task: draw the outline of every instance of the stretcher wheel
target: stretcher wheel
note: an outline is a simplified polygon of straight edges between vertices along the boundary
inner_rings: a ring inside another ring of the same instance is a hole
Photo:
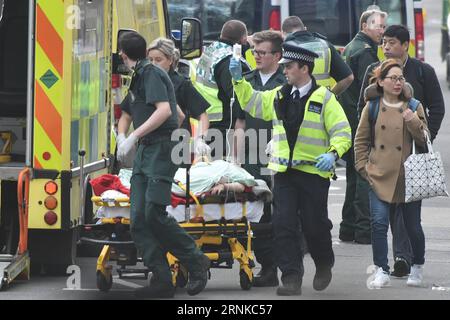
[[[252,281],[244,270],[240,270],[239,277],[240,275],[240,285],[242,290],[250,290],[252,286]]]
[[[187,285],[188,279],[188,275],[186,270],[182,267],[180,267],[178,271],[178,273],[176,277],[176,287],[183,288]]]
[[[97,280],[97,287],[100,291],[104,292],[108,292],[111,289],[113,281],[112,280],[112,276],[110,273],[108,277],[106,277],[101,271],[97,271],[96,282]]]
[[[8,288],[8,283],[5,279],[1,279],[0,284],[0,291],[5,290],[9,289]]]

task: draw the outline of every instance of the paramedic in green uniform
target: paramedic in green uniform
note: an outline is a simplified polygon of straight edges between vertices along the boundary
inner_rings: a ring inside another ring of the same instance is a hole
[[[119,40],[122,58],[125,64],[134,71],[130,89],[121,106],[123,112],[118,125],[118,144],[117,157],[120,162],[138,144],[131,181],[131,231],[132,237],[143,258],[144,263],[152,272],[152,279],[149,286],[136,290],[136,296],[140,298],[169,298],[174,296],[175,289],[172,284],[172,275],[166,257],[167,252],[172,252],[189,271],[188,294],[196,295],[206,287],[209,259],[197,248],[193,239],[178,225],[177,221],[166,212],[166,206],[170,204],[172,179],[177,169],[171,159],[171,152],[175,142],[171,142],[171,134],[177,127],[176,99],[173,86],[166,72],[150,63],[146,58],[146,40],[134,31],[123,34]],[[129,136],[125,137],[132,121],[135,129]]]

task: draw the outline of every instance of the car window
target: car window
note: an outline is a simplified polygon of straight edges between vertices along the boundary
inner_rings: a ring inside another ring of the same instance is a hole
[[[405,1],[399,0],[380,0],[376,1],[372,0],[290,0],[290,11],[289,15],[296,15],[300,17],[309,31],[320,33],[327,37],[330,42],[337,46],[344,46],[349,43],[359,30],[359,19],[362,13],[370,6],[376,4],[382,11],[386,11],[389,15],[387,21],[387,25],[398,24],[406,24],[406,16]]]
[[[256,9],[256,4],[260,0],[167,0],[171,30],[179,28],[182,18],[187,17],[194,17],[199,19],[202,23],[203,34],[204,40],[209,41],[218,39],[223,25],[227,20],[236,19],[243,21],[247,26],[249,33],[253,33],[253,30],[259,31],[258,26],[258,20],[255,13]]]

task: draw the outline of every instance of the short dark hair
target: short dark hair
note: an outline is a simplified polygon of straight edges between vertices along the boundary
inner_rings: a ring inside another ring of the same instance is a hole
[[[410,39],[410,35],[409,31],[407,27],[403,25],[392,25],[387,28],[386,29],[383,35],[384,36],[395,38],[399,40],[401,44],[408,42],[409,44]]]
[[[283,21],[282,26],[282,31],[286,33],[291,33],[297,31],[302,31],[307,29],[301,19],[297,16],[289,16]]]
[[[231,41],[233,43],[239,43],[242,37],[243,37],[247,35],[247,29],[246,24],[239,20],[228,20],[223,26],[221,32],[221,38],[225,40]]]
[[[128,56],[131,60],[136,61],[141,60],[146,58],[146,53],[147,47],[146,40],[138,33],[134,31],[130,31],[122,34],[119,39],[119,46],[120,50]]]
[[[282,52],[282,47],[283,39],[280,33],[280,32],[275,31],[271,30],[267,30],[263,31],[254,33],[252,39],[255,44],[259,44],[263,42],[270,42],[272,47],[272,51],[275,52]]]

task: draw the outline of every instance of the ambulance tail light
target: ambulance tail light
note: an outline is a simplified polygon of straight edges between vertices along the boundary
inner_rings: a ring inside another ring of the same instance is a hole
[[[58,186],[55,181],[50,181],[46,183],[44,187],[45,192],[49,195],[55,195],[58,190]]]
[[[273,30],[281,30],[281,15],[279,7],[274,9],[272,9],[269,16],[269,28]]]
[[[112,77],[112,87],[113,89],[120,88],[121,86],[121,78],[120,74],[113,74]]]
[[[48,196],[44,201],[44,203],[45,207],[49,210],[54,210],[58,206],[58,202],[56,198],[53,196]]]
[[[422,10],[416,10],[414,15],[415,17],[415,32],[416,58],[422,61],[425,59],[424,48],[425,43],[424,42],[424,20]]]
[[[48,211],[44,216],[44,219],[45,223],[51,226],[57,223],[58,217],[56,213],[52,211]]]

